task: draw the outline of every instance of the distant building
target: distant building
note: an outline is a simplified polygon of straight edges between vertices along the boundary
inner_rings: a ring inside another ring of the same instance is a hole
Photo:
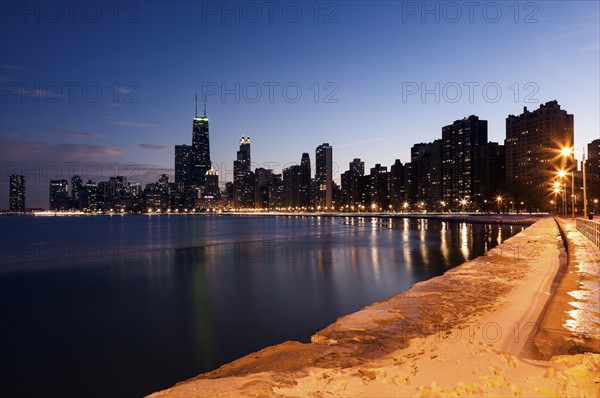
[[[315,160],[316,164],[315,181],[317,188],[317,206],[331,208],[332,204],[332,159],[332,147],[327,143],[323,143],[316,148],[316,153]]]
[[[15,174],[10,176],[10,180],[9,203],[11,212],[25,212],[26,207],[25,184],[25,176]]]
[[[280,209],[284,207],[284,197],[285,193],[284,190],[284,186],[281,174],[271,174],[271,182],[269,186],[269,210],[275,210]]]
[[[80,207],[81,192],[83,188],[83,182],[82,178],[78,175],[73,175],[71,179],[71,193],[72,207],[79,209]]]
[[[101,197],[98,193],[98,188],[95,182],[89,179],[86,184],[82,188],[80,196],[79,208],[84,211],[89,212],[96,212],[102,209],[103,202]]]
[[[310,158],[308,153],[303,153],[301,158],[300,169],[299,193],[298,202],[299,206],[303,207],[307,207],[311,205],[311,167]]]
[[[414,145],[411,149],[411,158],[410,167],[406,167],[406,173],[410,174],[407,179],[411,182],[406,187],[408,198],[408,202],[414,205],[423,203],[425,208],[434,209],[438,209],[443,201],[442,186],[442,140],[438,139],[430,143],[419,143]]]
[[[442,128],[442,200],[451,207],[457,207],[461,201],[472,202],[475,196],[474,187],[474,158],[475,148],[486,143],[488,134],[487,127],[487,121],[481,120],[475,115],[464,118]]]
[[[371,210],[378,211],[385,211],[389,210],[388,176],[387,167],[381,166],[380,164],[376,164],[370,171],[370,190]]]
[[[355,158],[352,162],[349,163],[349,169],[341,175],[341,206],[347,206],[347,210],[358,210],[358,206],[362,205],[362,196],[363,198],[361,187],[359,183],[360,178],[364,175],[364,163],[359,158]]]
[[[284,198],[284,207],[293,209],[300,206],[300,192],[301,170],[301,165],[293,165],[288,167],[283,170]]]
[[[234,162],[234,179],[233,183],[234,195],[234,205],[238,208],[253,208],[254,206],[255,195],[254,191],[255,179],[254,173],[250,170],[251,164],[251,144],[250,137],[241,137],[239,144],[239,149],[237,152],[237,158]]]
[[[566,147],[573,148],[574,138],[574,116],[561,108],[558,102],[554,100],[542,105],[531,113],[525,106],[521,115],[509,115],[506,119],[506,138],[505,142],[506,160],[506,183],[517,205],[524,201],[525,207],[534,208],[541,208],[545,203],[546,195],[556,178],[558,170],[574,170],[576,166],[573,156],[560,157],[560,150]]]
[[[597,139],[588,144],[587,152],[586,171],[587,191],[588,207],[591,209],[593,205],[594,212],[599,213],[600,211],[600,139]]]
[[[206,173],[211,169],[209,130],[209,120],[206,114],[206,104],[204,101],[204,115],[199,117],[197,111],[197,95],[196,98],[196,108],[195,115],[193,122],[192,151],[191,155],[192,159],[192,179],[194,184],[198,187],[204,188],[205,184]]]
[[[68,184],[67,180],[62,179],[60,180],[51,180],[49,184],[49,210],[68,210]]]
[[[175,145],[175,183],[178,184],[189,185],[193,183],[192,176],[192,146],[183,144],[185,145]]]
[[[396,159],[394,164],[390,167],[389,178],[389,185],[390,203],[392,211],[398,211],[402,209],[403,204],[405,200],[405,184],[404,186],[405,178],[405,170],[404,166],[400,160]]]
[[[180,195],[178,206],[192,206],[194,201],[194,192],[205,189],[206,181],[206,174],[212,167],[210,153],[209,120],[206,114],[206,103],[204,103],[204,112],[203,116],[198,116],[198,99],[196,93],[195,110],[195,115],[193,119],[192,145],[175,145],[175,182],[178,186],[176,190]]]
[[[272,170],[263,168],[256,168],[255,171],[255,208],[260,209],[269,209],[269,190],[272,179]]]
[[[351,162],[349,164],[349,170],[350,170],[354,171],[357,175],[362,176],[364,175],[364,163],[360,158],[356,158]]]
[[[219,179],[219,174],[217,170],[211,169],[206,174],[206,184],[204,192],[204,197],[210,197],[216,199],[220,198]]]
[[[474,157],[474,201],[477,206],[485,210],[489,210],[493,208],[497,196],[501,195],[505,190],[506,181],[505,164],[506,160],[505,155],[505,147],[494,142],[489,142],[475,148]]]

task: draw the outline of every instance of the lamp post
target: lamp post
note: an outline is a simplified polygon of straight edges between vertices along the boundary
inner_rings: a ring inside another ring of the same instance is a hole
[[[566,171],[564,170],[559,170],[558,172],[558,176],[561,180],[563,185],[563,193],[562,197],[563,203],[563,218],[566,214],[566,200],[565,202],[566,196],[566,181],[565,183]]]
[[[574,173],[575,172],[571,171],[571,186],[572,184],[571,195],[572,213],[572,218],[574,221],[575,217],[575,203],[574,184]]]
[[[467,201],[466,199],[462,199],[460,202],[460,203],[462,206],[462,211],[464,214],[465,210],[465,206],[467,205]]]
[[[560,191],[560,182],[556,181],[554,183],[554,190],[553,188],[554,195],[555,209],[555,213],[558,214],[557,206],[558,202],[557,201],[557,195]]]
[[[582,157],[581,161],[582,165],[583,191],[583,211],[584,217],[587,213],[587,193],[586,174],[586,170],[585,166],[586,160],[585,148],[582,148]],[[562,148],[560,152],[563,157],[573,156],[576,150],[575,148],[565,147],[567,148]],[[573,219],[574,217],[574,202],[575,198],[574,193],[574,176],[572,171],[572,182],[573,186],[572,191],[572,205]]]
[[[583,188],[583,214],[585,218],[587,214],[587,197],[586,176],[586,167],[585,162],[586,164],[585,153],[585,148],[583,148],[582,151],[582,166]]]

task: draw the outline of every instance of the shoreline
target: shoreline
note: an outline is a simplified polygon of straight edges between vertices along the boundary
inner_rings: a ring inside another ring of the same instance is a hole
[[[313,335],[309,344],[288,342],[267,348],[154,394],[149,397],[181,397],[258,395],[295,396],[320,395],[441,396],[457,394],[476,396],[487,394],[537,396],[558,395],[573,395],[574,391],[591,393],[597,391],[591,375],[599,368],[600,355],[585,354],[542,361],[534,343],[532,331],[541,321],[559,269],[560,239],[555,221],[547,217],[479,257],[456,267],[442,275],[414,285],[408,290],[345,316]],[[573,369],[583,373],[577,380],[569,376]]]
[[[34,213],[0,213],[3,216],[63,217],[103,217],[146,216],[217,216],[232,216],[249,217],[253,216],[272,217],[304,217],[353,218],[428,219],[452,222],[481,223],[496,224],[530,225],[542,218],[551,216],[547,214],[483,213],[423,213],[413,212],[409,213],[395,212],[375,212],[371,213],[347,212],[309,212],[305,213],[299,212],[208,212],[186,213],[173,212],[149,213],[101,213],[97,214],[80,212],[56,212],[47,211]]]

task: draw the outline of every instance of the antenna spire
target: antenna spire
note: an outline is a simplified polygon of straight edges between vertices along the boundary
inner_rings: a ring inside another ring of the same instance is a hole
[[[204,113],[204,117],[206,117],[206,96],[203,96]]]
[[[195,100],[195,117],[197,117],[198,116],[197,111],[198,100],[197,95],[197,87],[196,85]]]

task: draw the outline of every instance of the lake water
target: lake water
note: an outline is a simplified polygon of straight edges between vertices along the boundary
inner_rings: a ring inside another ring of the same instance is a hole
[[[0,216],[0,397],[137,397],[159,390],[270,345],[289,340],[308,342],[311,334],[333,322],[337,318],[409,288],[414,283],[432,278],[459,264],[480,255],[503,240],[521,231],[525,227],[458,223],[426,220],[291,216],[272,217],[219,215],[50,217]]]

